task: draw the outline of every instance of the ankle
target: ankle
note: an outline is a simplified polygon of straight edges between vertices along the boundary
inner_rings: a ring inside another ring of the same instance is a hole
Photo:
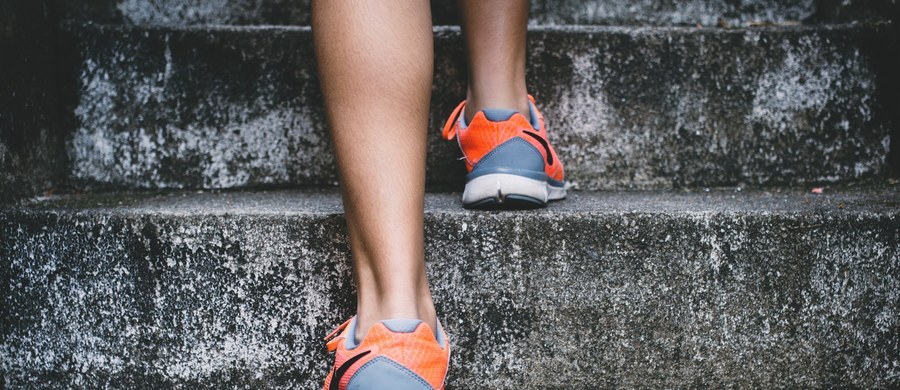
[[[527,97],[527,93],[520,93],[509,91],[502,93],[479,94],[474,92],[470,89],[467,99],[464,115],[467,123],[471,121],[476,113],[485,109],[511,109],[527,116],[530,111],[529,102]]]
[[[419,298],[380,302],[379,304],[364,304],[361,299],[357,315],[357,325],[355,335],[357,342],[361,342],[365,337],[371,327],[379,321],[391,319],[416,319],[421,320],[427,324],[432,330],[436,332],[436,311],[432,301],[430,295]]]

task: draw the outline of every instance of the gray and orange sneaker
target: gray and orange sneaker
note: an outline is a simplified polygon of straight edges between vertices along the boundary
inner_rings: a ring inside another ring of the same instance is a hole
[[[467,181],[463,195],[463,205],[468,208],[491,209],[499,208],[518,209],[543,207],[550,201],[566,198],[566,186],[563,166],[555,151],[548,141],[543,117],[535,107],[533,97],[528,95],[530,111],[527,117],[515,110],[501,109],[486,109],[476,113],[470,123],[466,123],[463,113],[467,101],[460,103],[451,115],[443,129],[443,136],[447,141],[456,138],[466,163]]]
[[[427,390],[443,389],[450,359],[450,347],[446,334],[438,322],[438,332],[434,332],[427,324],[420,320],[400,319],[385,320],[374,324],[360,343],[355,342],[356,316],[345,322],[326,337],[328,350],[335,353],[335,363],[325,380],[323,390],[362,390],[366,389]]]

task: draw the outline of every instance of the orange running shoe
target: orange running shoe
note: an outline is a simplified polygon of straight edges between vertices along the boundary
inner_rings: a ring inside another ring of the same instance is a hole
[[[457,139],[465,160],[468,173],[463,198],[463,206],[469,208],[492,209],[499,208],[518,209],[543,207],[550,201],[566,198],[566,190],[563,167],[555,151],[549,143],[543,117],[534,105],[534,98],[529,95],[529,118],[514,110],[500,109],[487,109],[477,112],[470,123],[465,123],[464,110],[467,101],[460,103],[451,115],[443,129],[443,137],[447,140]]]
[[[424,390],[443,389],[450,358],[450,350],[447,336],[438,322],[437,338],[430,327],[420,320],[397,319],[381,321],[372,326],[365,338],[359,343],[355,343],[356,316],[342,324],[325,338],[329,351],[336,352],[335,364],[325,379],[323,390],[358,390],[369,389]]]

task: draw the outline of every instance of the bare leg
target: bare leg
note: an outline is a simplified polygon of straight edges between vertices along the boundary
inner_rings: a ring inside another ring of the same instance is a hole
[[[466,43],[468,51],[468,90],[467,94],[466,119],[471,120],[475,113],[485,108],[500,108],[515,109],[522,113],[528,113],[527,89],[525,83],[525,62],[526,36],[529,4],[527,0],[459,0]]]
[[[427,122],[433,70],[433,44],[430,7],[428,0],[314,0],[312,6],[314,41],[327,114],[335,149],[358,289],[357,338],[361,338],[376,321],[392,318],[422,319],[435,330],[435,312],[426,277],[424,262],[424,192]]]

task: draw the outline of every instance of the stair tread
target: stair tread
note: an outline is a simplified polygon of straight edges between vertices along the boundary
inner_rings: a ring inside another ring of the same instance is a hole
[[[837,213],[900,213],[900,185],[887,185],[825,189],[821,194],[811,193],[808,188],[800,189],[783,188],[761,189],[721,188],[678,191],[570,191],[566,200],[552,203],[545,209],[526,211],[481,212],[462,209],[459,193],[427,193],[425,209],[427,215],[469,215],[496,214],[505,216],[547,218],[562,214],[627,214],[632,213],[686,215],[718,213],[735,214],[790,214],[832,212]],[[282,215],[330,215],[342,213],[340,194],[334,189],[288,189],[284,190],[204,191],[120,192],[47,196],[35,198],[23,204],[8,207],[0,211],[14,211],[93,212],[119,214],[198,216],[225,215]]]
[[[529,25],[526,30],[534,32],[570,32],[575,33],[608,32],[648,33],[659,32],[688,33],[734,33],[750,31],[804,31],[854,29],[865,27],[886,27],[894,25],[891,21],[876,20],[864,22],[842,22],[811,24],[779,23],[729,27],[686,25],[605,25],[583,24],[548,25]],[[81,30],[154,31],[197,31],[250,32],[271,31],[302,32],[313,31],[310,25],[239,25],[217,24],[163,25],[142,25],[70,21],[64,24],[63,29],[72,31]],[[461,31],[461,27],[456,25],[433,25],[432,29],[434,33],[453,33]]]

